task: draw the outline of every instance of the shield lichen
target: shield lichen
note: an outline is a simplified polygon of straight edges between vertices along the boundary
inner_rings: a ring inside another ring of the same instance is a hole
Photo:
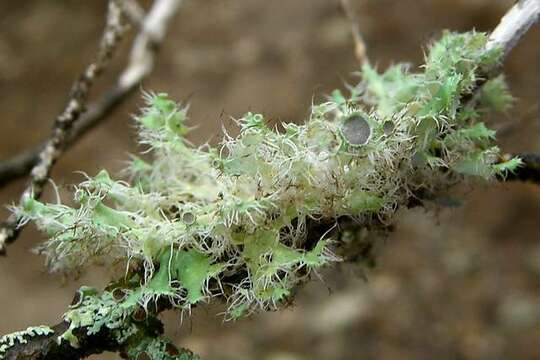
[[[37,336],[41,336],[53,334],[55,331],[47,326],[42,325],[38,326],[30,327],[23,331],[19,331],[0,337],[0,359],[4,359],[5,353],[12,347],[18,344],[24,344],[28,342],[31,337]]]

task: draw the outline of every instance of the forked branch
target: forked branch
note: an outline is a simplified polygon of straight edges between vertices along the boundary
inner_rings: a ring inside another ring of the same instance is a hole
[[[64,112],[59,118],[66,118],[70,121],[56,121],[52,137],[35,148],[0,163],[0,186],[12,180],[25,175],[31,170],[32,178],[21,198],[22,202],[28,197],[40,198],[39,197],[53,165],[63,152],[83,135],[103,120],[120,104],[126,100],[128,96],[153,70],[156,55],[160,45],[164,39],[169,23],[184,0],[156,0],[146,16],[141,17],[140,9],[132,2],[111,2],[116,17],[124,11],[131,22],[139,27],[139,32],[134,41],[128,65],[119,76],[117,83],[96,102],[88,106],[88,111],[84,112],[85,101],[94,79],[106,65],[119,39],[124,27],[112,27],[114,23],[110,15],[100,48],[98,58],[75,84],[72,99]],[[21,227],[17,218],[12,215],[0,229],[0,254],[5,253],[6,245],[16,240]]]

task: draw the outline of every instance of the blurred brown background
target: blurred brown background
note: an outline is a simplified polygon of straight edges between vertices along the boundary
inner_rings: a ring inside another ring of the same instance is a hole
[[[300,291],[295,306],[277,313],[262,314],[233,323],[222,323],[221,306],[201,307],[181,323],[178,314],[165,314],[168,334],[181,346],[189,347],[207,359],[257,359],[280,360],[325,359],[540,359],[540,318],[540,187],[519,183],[461,188],[464,206],[434,211],[416,210],[403,213],[394,235],[381,247],[378,267],[367,273],[367,283],[353,266],[339,266],[325,272],[325,283],[316,280]],[[162,49],[155,72],[144,85],[144,89],[169,92],[177,100],[191,100],[191,124],[199,127],[189,135],[196,144],[219,137],[221,125],[230,126],[229,116],[239,116],[248,109],[263,113],[274,121],[303,121],[311,102],[346,82],[358,81],[350,75],[356,68],[348,25],[339,11],[336,0],[191,0],[181,9]],[[63,106],[71,83],[95,51],[102,28],[105,1],[59,0],[0,0],[0,159],[4,159],[48,137],[52,121]],[[492,29],[513,0],[351,0],[358,11],[370,58],[382,68],[398,60],[421,64],[424,44],[446,28],[460,31]],[[44,238],[29,227],[0,263],[0,334],[36,325],[56,323],[80,284],[103,286],[108,276],[104,269],[95,269],[81,279],[65,283],[43,270],[42,259],[28,251]],[[498,138],[505,151],[540,151],[539,101],[540,85],[540,26],[530,32],[513,52],[504,67],[517,104],[509,114],[490,121],[505,131]],[[131,115],[142,102],[136,95],[65,155],[52,172],[64,198],[69,199],[69,185],[81,180],[78,169],[94,175],[102,166],[115,172],[121,169],[128,153],[136,151]],[[20,181],[0,189],[0,204],[15,202],[25,182]],[[111,83],[124,62],[118,59],[94,88],[94,96]],[[116,59],[125,58],[128,40]],[[92,357],[115,359],[113,354]],[[8,213],[2,208],[0,214],[3,219]]]

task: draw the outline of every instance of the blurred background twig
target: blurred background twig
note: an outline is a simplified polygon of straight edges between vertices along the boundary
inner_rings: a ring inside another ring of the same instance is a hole
[[[169,22],[183,0],[156,0],[148,14],[142,18],[141,10],[134,1],[122,2],[110,1],[111,8],[107,24],[97,60],[88,67],[87,71],[73,86],[72,97],[64,113],[60,115],[55,125],[53,136],[42,145],[0,163],[0,186],[31,171],[32,179],[21,197],[21,204],[28,197],[39,198],[52,167],[63,150],[75,142],[85,133],[102,120],[131,93],[152,70],[156,53],[165,35]],[[90,105],[88,111],[84,110],[87,95],[94,79],[106,66],[125,26],[119,24],[123,11],[128,12],[132,21],[140,22],[138,34],[134,41],[128,65],[121,74],[116,85],[105,93],[97,102]],[[0,229],[0,254],[5,253],[5,246],[17,238],[21,225],[16,217],[11,216]]]
[[[367,55],[367,47],[361,32],[360,27],[358,16],[355,11],[350,2],[350,0],[339,0],[340,2],[341,8],[350,24],[351,31],[351,35],[354,43],[354,53],[359,65],[363,65],[364,63],[369,62]]]

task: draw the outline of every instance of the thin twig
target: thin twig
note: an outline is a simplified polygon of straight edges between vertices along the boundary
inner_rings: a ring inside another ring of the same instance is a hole
[[[90,90],[95,80],[106,67],[112,57],[125,29],[122,6],[118,0],[110,0],[109,4],[105,29],[101,40],[97,57],[95,61],[91,63],[73,84],[68,102],[64,110],[55,120],[51,136],[39,154],[39,159],[32,169],[30,175],[30,180],[20,199],[21,205],[29,198],[39,198],[48,179],[51,169],[64,150],[69,133],[74,124],[85,110],[86,100]],[[20,220],[12,215],[0,230],[0,253],[5,252],[5,244],[15,240],[19,231]]]
[[[107,116],[110,112],[124,101],[127,97],[150,73],[153,69],[154,60],[171,18],[176,12],[182,0],[157,0],[153,8],[161,11],[151,10],[142,20],[138,20],[139,9],[136,10],[136,2],[126,2],[125,8],[132,7],[130,21],[135,22],[140,21],[139,28],[141,33],[134,41],[131,53],[131,58],[128,65],[119,78],[116,85],[97,101],[89,105],[87,110],[73,126],[65,145],[70,146]],[[34,148],[30,149],[0,163],[0,187],[27,174],[39,159],[39,154],[45,146],[45,142]],[[159,37],[155,36],[158,32]]]
[[[155,58],[155,54],[159,46],[162,42],[165,36],[168,25],[171,19],[177,11],[184,0],[156,0],[145,19],[140,32],[134,42],[131,52],[129,64],[120,77],[117,85],[121,88],[130,88],[136,85],[151,72],[154,66]]]
[[[540,0],[520,0],[504,15],[499,24],[490,35],[486,48],[488,51],[500,45],[503,51],[503,60],[507,55],[513,49],[521,38],[540,18]]]
[[[539,19],[540,13],[540,0],[519,0],[513,6],[501,19],[499,23],[489,36],[485,48],[486,51],[490,51],[496,48],[500,48],[502,52],[499,63],[491,69],[484,69],[482,74],[479,74],[477,81],[472,91],[463,95],[460,102],[464,105],[471,105],[474,101],[480,89],[492,78],[500,72],[505,59],[521,38]]]
[[[124,0],[123,4],[123,9],[127,18],[133,26],[135,26],[139,31],[142,27],[144,22],[145,16],[145,11],[136,0]]]
[[[136,87],[128,88],[122,88],[115,86],[94,103],[89,105],[87,111],[81,115],[79,120],[73,124],[72,128],[69,132],[65,143],[66,149],[77,142],[77,140],[97,125],[103,120],[116,108],[128,98],[128,94]],[[36,165],[39,160],[39,155],[46,145],[46,142],[43,143],[33,148],[16,155],[4,161],[0,162],[0,188],[6,184],[25,175]]]
[[[350,24],[351,33],[354,43],[354,50],[355,56],[359,64],[362,65],[369,62],[367,55],[367,48],[359,27],[359,21],[355,11],[352,7],[349,0],[340,0],[341,8],[348,20]]]
[[[63,141],[63,150],[75,143],[79,138],[105,118],[116,107],[125,100],[130,93],[150,74],[153,69],[156,55],[160,45],[164,38],[171,19],[177,11],[183,0],[156,0],[141,24],[139,33],[134,41],[128,65],[119,77],[117,84],[95,103],[89,106],[89,110],[81,116],[78,121],[73,123],[71,128],[66,130]],[[18,155],[0,164],[0,186],[14,179],[24,175],[32,168],[37,167],[43,153],[49,144],[51,140],[33,149]],[[0,253],[5,253],[6,244],[13,242],[18,235],[19,228],[18,220],[12,215],[0,230]],[[31,189],[28,194],[32,194]],[[24,201],[25,197],[20,200]]]

